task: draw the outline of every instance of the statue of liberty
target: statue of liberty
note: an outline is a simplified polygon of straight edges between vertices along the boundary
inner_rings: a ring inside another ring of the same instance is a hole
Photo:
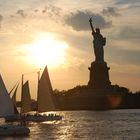
[[[91,20],[89,20],[92,31],[93,39],[94,37],[93,44],[94,51],[95,57],[95,62],[100,63],[104,62],[104,51],[103,47],[106,43],[106,38],[105,38],[101,35],[100,30],[99,28],[95,28],[95,30],[92,24],[92,18],[89,19]]]

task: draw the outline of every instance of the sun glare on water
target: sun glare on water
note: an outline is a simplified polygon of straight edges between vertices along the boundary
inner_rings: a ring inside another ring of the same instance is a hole
[[[52,35],[46,34],[42,34],[44,35],[38,35],[35,39],[35,41],[30,44],[26,45],[27,60],[28,61],[33,64],[37,65],[39,67],[44,67],[45,65],[49,65],[51,67],[55,67],[59,65],[64,63],[65,59],[65,55],[67,47],[68,49],[68,44],[62,41],[58,40],[56,40]]]

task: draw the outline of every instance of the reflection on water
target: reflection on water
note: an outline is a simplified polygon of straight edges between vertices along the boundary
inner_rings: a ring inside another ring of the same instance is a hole
[[[31,132],[30,136],[21,138],[20,139],[21,140],[29,139],[30,140],[80,140],[78,139],[87,140],[140,140],[140,135],[139,137],[140,129],[140,110],[112,110],[108,111],[70,111],[58,112],[63,116],[63,120],[59,121],[46,122],[38,123],[29,123],[28,125],[31,131]],[[8,137],[7,140],[19,140],[19,137],[18,138],[14,137]]]

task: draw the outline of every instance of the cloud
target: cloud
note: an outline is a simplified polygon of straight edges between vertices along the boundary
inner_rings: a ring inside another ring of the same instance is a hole
[[[140,37],[140,28],[132,27],[125,26],[127,27],[123,27],[120,31],[119,36],[120,38],[131,39],[139,39]]]
[[[60,15],[60,12],[62,9],[58,7],[50,5],[50,11],[55,15]]]
[[[36,13],[40,10],[37,9],[35,9],[34,12]]]
[[[112,61],[112,62],[120,64],[126,64],[140,66],[140,50],[131,50],[121,49],[116,47],[112,47],[112,49],[110,49],[108,53],[109,53],[110,56],[109,56]]]
[[[23,12],[25,11],[21,9],[17,11],[17,15],[18,14],[23,18],[27,17],[26,16],[25,12]]]
[[[90,30],[89,22],[89,18],[92,17],[93,21],[93,23],[94,27],[105,28],[107,28],[111,26],[112,24],[112,22],[110,21],[106,21],[103,16],[99,14],[95,14],[89,11],[78,11],[75,13],[71,13],[71,14],[66,16],[65,19],[65,24],[66,24],[72,27],[74,30],[79,31],[86,30]]]
[[[140,1],[138,0],[117,0],[115,3],[115,5],[120,6],[118,7],[129,8],[139,8],[140,6]]]
[[[134,1],[130,0],[117,0],[116,4],[129,4],[140,3],[140,1],[138,0],[132,0]]]
[[[122,51],[121,49],[120,54],[121,56],[123,61],[129,64],[133,64],[138,65],[140,66],[140,51],[136,50],[124,50]]]
[[[103,9],[102,14],[103,12],[103,15],[107,16],[111,16],[115,17],[120,16],[120,15],[117,10],[117,8],[111,7],[106,7],[108,8]]]
[[[54,15],[59,16],[62,9],[58,7],[52,5],[48,5],[46,6],[42,9],[42,14],[46,14],[45,13],[49,15],[50,16],[56,16]]]
[[[61,14],[62,9],[56,6],[52,5],[48,5],[50,4],[47,5],[39,8],[34,9],[32,12],[34,15],[32,16],[40,16],[40,20],[43,16],[43,18],[46,17],[44,18],[49,18],[54,21],[55,21],[55,22],[59,20],[60,22],[60,17],[62,16],[62,12]],[[29,16],[29,13],[28,14]]]
[[[3,17],[4,16],[0,15],[0,29],[1,27],[1,23],[3,19]]]
[[[43,15],[45,12],[46,14],[46,9],[42,10]]]

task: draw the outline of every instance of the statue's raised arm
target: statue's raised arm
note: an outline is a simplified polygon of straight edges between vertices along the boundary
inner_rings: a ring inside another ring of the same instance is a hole
[[[89,19],[91,29],[93,34],[94,32],[95,34],[94,28],[92,24],[92,18]]]

